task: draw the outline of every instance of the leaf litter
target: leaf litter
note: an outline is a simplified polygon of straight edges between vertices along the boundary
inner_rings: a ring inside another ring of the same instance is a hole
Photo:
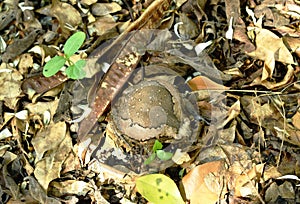
[[[300,171],[299,164],[300,127],[299,120],[299,40],[298,23],[300,10],[299,2],[290,0],[284,2],[276,1],[231,1],[227,0],[205,1],[184,0],[173,3],[165,9],[159,19],[148,19],[151,25],[168,31],[155,36],[152,32],[144,31],[140,33],[151,36],[153,42],[144,47],[137,41],[129,41],[131,47],[142,54],[139,66],[155,66],[174,70],[191,88],[189,93],[196,98],[199,111],[199,124],[196,140],[188,147],[176,147],[172,160],[160,161],[162,171],[155,171],[155,162],[142,171],[137,165],[140,158],[136,155],[130,140],[128,145],[109,127],[110,108],[102,113],[95,127],[79,142],[77,138],[78,127],[85,114],[89,115],[89,105],[95,96],[96,91],[106,70],[103,62],[114,63],[117,50],[122,50],[121,42],[128,42],[126,38],[110,47],[112,41],[130,26],[133,30],[141,28],[145,21],[136,19],[144,12],[149,12],[150,1],[108,1],[104,3],[90,0],[74,1],[23,1],[7,0],[0,3],[0,31],[1,35],[0,76],[1,89],[0,94],[1,127],[0,132],[1,182],[0,187],[1,203],[25,202],[30,203],[169,203],[175,202],[206,203],[300,203],[299,184]],[[75,31],[83,31],[87,37],[76,58],[83,59],[86,51],[88,55],[86,69],[89,79],[73,80],[66,78],[64,69],[49,79],[41,75],[45,60],[63,52],[64,43]],[[138,142],[145,146],[152,145],[150,141]],[[175,33],[176,39],[167,37],[171,31]],[[166,73],[163,78],[171,79]],[[167,141],[161,141],[166,148]]]

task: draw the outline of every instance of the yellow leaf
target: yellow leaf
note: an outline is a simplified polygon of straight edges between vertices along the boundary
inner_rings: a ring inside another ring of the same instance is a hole
[[[150,202],[156,204],[184,204],[184,202],[178,189],[174,181],[168,177],[162,174],[149,174],[151,175],[146,175],[138,178],[136,181],[136,187],[139,193],[144,197]]]

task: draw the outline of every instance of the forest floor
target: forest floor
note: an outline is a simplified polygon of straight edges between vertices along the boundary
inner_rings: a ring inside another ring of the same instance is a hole
[[[175,0],[67,0],[37,1],[5,0],[0,2],[0,183],[1,203],[187,203],[196,204],[233,203],[300,203],[300,99],[299,67],[300,43],[300,2],[296,0]]]

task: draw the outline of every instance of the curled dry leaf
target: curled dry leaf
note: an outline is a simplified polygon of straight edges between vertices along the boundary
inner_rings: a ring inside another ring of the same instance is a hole
[[[261,81],[263,81],[269,78],[272,78],[272,75],[274,71],[275,65],[275,61],[279,61],[284,63],[287,64],[295,64],[294,60],[292,55],[283,42],[282,38],[280,38],[272,32],[266,29],[256,28],[255,27],[254,31],[256,35],[255,41],[256,45],[256,50],[247,54],[250,56],[255,57],[264,61],[265,62],[263,71],[261,79]]]
[[[269,89],[271,90],[273,89],[277,89],[287,85],[294,77],[294,68],[290,65],[287,66],[287,71],[283,79],[279,82],[271,82],[267,80],[262,80],[262,77],[259,77],[254,80],[250,85],[252,86],[256,85],[260,85],[264,86]]]

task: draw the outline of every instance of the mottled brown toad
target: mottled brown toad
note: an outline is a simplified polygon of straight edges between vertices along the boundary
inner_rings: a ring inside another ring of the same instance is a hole
[[[186,138],[187,140],[194,132],[193,128],[194,128],[196,122],[194,116],[197,112],[195,106],[191,104],[190,100],[185,97],[183,93],[179,91],[178,87],[168,81],[156,78],[147,80],[126,88],[116,102],[112,107],[112,111],[111,113],[113,126],[118,134],[136,141],[145,141],[154,138],[158,139],[163,138],[167,140],[170,139],[178,140]]]

